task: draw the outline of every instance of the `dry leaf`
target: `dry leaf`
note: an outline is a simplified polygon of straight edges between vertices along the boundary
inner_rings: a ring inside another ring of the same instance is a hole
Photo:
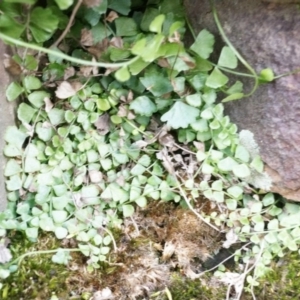
[[[62,99],[66,99],[75,95],[76,94],[76,90],[74,88],[69,82],[65,81],[63,81],[57,88],[55,92],[57,98]]]
[[[109,40],[106,38],[100,42],[88,48],[88,52],[92,54],[94,56],[99,60],[102,55],[107,49],[109,45]]]
[[[89,173],[89,177],[91,182],[94,183],[100,183],[102,181],[103,177],[103,175],[100,171],[96,170],[90,170]]]
[[[108,287],[104,288],[103,290],[95,292],[92,299],[90,300],[104,300],[115,299],[115,297],[112,292]]]
[[[223,247],[226,248],[230,248],[231,245],[235,244],[238,240],[238,235],[233,231],[235,230],[231,229],[227,232],[226,236],[226,240],[223,244]]]
[[[0,242],[0,263],[4,264],[5,263],[9,262],[12,258],[11,252],[10,251],[7,247],[9,243],[9,239],[5,238],[2,238]]]
[[[27,131],[26,133],[31,137],[33,137],[34,133],[34,126],[31,125],[27,123],[23,122],[23,126],[25,127]]]
[[[64,74],[64,80],[68,80],[67,79],[74,76],[75,75],[75,71],[74,67],[69,67],[65,69]]]
[[[163,165],[168,172],[169,174],[174,175],[175,171],[173,167],[173,165],[171,161],[171,157],[169,156],[167,151],[166,148],[164,148],[156,154],[157,159],[161,160]]]
[[[118,48],[123,48],[123,39],[120,37],[114,37],[110,40],[110,44],[109,42],[110,46],[112,46]]]
[[[121,105],[120,104],[117,115],[120,117],[126,117],[128,112],[127,108],[125,106]]]
[[[81,31],[81,37],[80,41],[81,45],[86,46],[92,46],[94,44],[93,39],[92,32],[89,30],[85,28],[84,27]]]
[[[106,113],[98,117],[98,119],[94,124],[99,132],[100,135],[106,135],[109,131],[109,127],[110,119],[109,114]]]
[[[166,242],[164,248],[162,256],[162,259],[165,261],[171,258],[172,254],[173,255],[175,251],[175,245],[171,242]]]
[[[17,76],[21,74],[22,72],[22,67],[14,60],[7,54],[4,54],[5,57],[3,61],[3,64],[6,70],[10,75]]]
[[[45,110],[48,114],[50,112],[54,105],[51,101],[49,97],[45,97],[44,99],[45,105]]]
[[[84,5],[90,8],[99,6],[103,1],[104,0],[83,0],[83,5]]]
[[[193,143],[197,150],[203,152],[205,152],[205,147],[204,143],[195,141]]]
[[[120,68],[107,68],[104,74],[104,76],[107,76],[112,73],[119,69]]]
[[[105,20],[110,23],[112,22],[120,16],[114,11],[110,11],[110,12],[106,18]]]
[[[85,77],[89,77],[91,74],[93,70],[93,66],[81,66],[80,69],[79,75],[81,75]]]
[[[159,61],[157,62],[160,67],[167,68],[171,68],[171,67],[167,59],[165,58],[161,58],[157,60]]]
[[[158,136],[158,140],[161,145],[166,146],[172,148],[174,147],[175,141],[174,137],[170,134],[168,132],[166,128],[164,126]]]
[[[138,147],[140,149],[141,149],[147,146],[148,144],[148,142],[142,140],[138,140],[140,141],[136,141],[136,142],[132,144]]]

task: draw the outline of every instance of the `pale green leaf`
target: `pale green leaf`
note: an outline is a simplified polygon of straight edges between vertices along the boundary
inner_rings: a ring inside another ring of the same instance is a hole
[[[21,172],[22,170],[20,164],[15,159],[11,159],[7,161],[4,171],[4,175],[8,177],[14,175],[15,175]]]
[[[248,161],[249,163],[250,155],[249,153],[246,149],[246,148],[240,145],[238,145],[235,152],[235,158],[242,160],[242,161],[247,163]]]
[[[262,161],[260,156],[255,156],[252,161],[250,165],[253,169],[254,168],[257,172],[262,173],[264,168],[264,165]]]
[[[130,75],[131,76],[129,71],[127,67],[123,67],[119,69],[115,72],[115,77],[118,81],[123,82],[124,82],[130,79]]]
[[[17,115],[18,113],[18,119],[23,122],[27,123],[31,123],[30,122],[32,119],[37,110],[31,106],[25,103],[21,103],[18,108]]]
[[[213,50],[213,46],[215,41],[214,37],[210,32],[205,29],[198,34],[198,35],[195,42],[194,41],[193,45],[189,48],[196,53],[201,57],[204,59],[206,59],[209,57]]]
[[[53,210],[52,213],[53,221],[56,223],[63,223],[68,218],[68,214],[67,211],[63,210]]]
[[[243,194],[243,190],[240,186],[234,185],[236,186],[233,186],[227,189],[228,194],[233,197],[237,199],[239,199]]]
[[[60,10],[64,10],[70,7],[74,2],[74,0],[55,0],[56,3],[60,9]]]
[[[176,101],[176,102],[169,111],[162,115],[161,120],[161,121],[166,122],[168,126],[170,126],[175,129],[182,128],[187,128],[190,124],[195,122],[200,113],[199,109],[190,106],[180,101]]]
[[[192,106],[196,107],[200,107],[202,102],[201,98],[201,94],[199,93],[195,93],[197,94],[193,94],[186,96],[186,99],[185,97],[187,103]]]
[[[224,98],[222,101],[224,103],[232,101],[241,99],[245,96],[244,93],[234,93]]]
[[[62,227],[56,227],[54,232],[57,239],[62,239],[66,238],[68,234],[68,230],[66,228]]]
[[[229,78],[225,75],[216,67],[214,69],[209,76],[206,81],[206,86],[210,87],[214,89],[215,89],[219,88],[223,86],[228,82]]]
[[[155,104],[146,96],[140,96],[131,102],[129,107],[137,114],[150,117],[157,109]]]
[[[132,205],[128,204],[129,205],[124,205],[122,206],[123,212],[123,214],[125,218],[127,217],[131,217],[133,215],[134,211],[134,207]]]
[[[245,178],[251,175],[249,167],[245,164],[240,164],[238,165],[233,166],[232,170],[234,174],[235,175],[240,178]]]
[[[46,218],[40,219],[39,225],[42,230],[47,231],[54,231],[55,227],[52,219],[53,218],[47,217]]]
[[[265,195],[262,200],[264,206],[268,206],[272,204],[274,204],[275,200],[274,198],[274,194],[273,193],[269,193]]]
[[[149,30],[152,32],[159,33],[161,33],[162,29],[162,26],[165,20],[165,15],[161,14],[157,16],[156,16],[150,24],[149,26]]]
[[[227,46],[224,46],[222,49],[218,62],[218,65],[222,67],[231,68],[229,69],[234,69],[237,67],[238,63],[237,57],[235,55],[231,48]]]
[[[136,199],[135,198],[135,202],[138,206],[142,207],[146,207],[147,203],[147,201],[146,197],[142,197],[144,196],[140,197]]]
[[[23,80],[23,84],[25,89],[29,91],[39,89],[42,85],[40,79],[34,76],[28,75],[30,76],[26,76]]]
[[[24,90],[18,83],[14,82],[13,82],[7,87],[6,92],[6,97],[8,101],[12,101],[16,99],[22,94]]]
[[[38,108],[40,108],[45,105],[44,99],[50,97],[50,94],[44,91],[35,91],[28,95],[28,99],[30,103],[34,106]]]
[[[65,111],[61,109],[57,108],[53,108],[48,114],[49,119],[52,125],[56,126],[57,125],[64,122],[65,121],[64,114],[65,116]]]
[[[218,168],[222,171],[227,172],[232,171],[233,168],[239,164],[234,160],[234,159],[230,157],[227,157],[223,159],[218,162]]]

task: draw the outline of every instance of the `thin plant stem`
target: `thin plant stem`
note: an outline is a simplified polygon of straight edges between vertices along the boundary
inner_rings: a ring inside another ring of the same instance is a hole
[[[56,41],[52,44],[50,48],[54,48],[57,47],[64,38],[69,31],[71,27],[78,10],[79,9],[81,5],[83,0],[78,0],[77,3],[74,8],[71,15],[68,23],[65,29]]]
[[[82,251],[78,248],[71,249],[65,248],[58,248],[60,249],[48,250],[34,251],[28,252],[20,256],[10,263],[10,265],[18,264],[19,265],[25,257],[33,255],[46,254],[56,253],[60,250],[66,252],[66,251],[73,252],[77,252]]]
[[[128,66],[139,59],[139,55],[127,61],[118,63],[107,63],[92,61],[85,60],[73,57],[65,54],[61,52],[56,51],[52,49],[45,48],[37,45],[25,42],[24,41],[13,38],[2,33],[0,33],[0,38],[4,41],[9,42],[15,45],[22,47],[29,48],[33,50],[40,51],[54,56],[80,65],[91,66],[106,68],[117,68],[124,67]]]
[[[259,83],[259,79],[255,71],[242,56],[235,48],[228,38],[225,33],[218,17],[216,9],[212,0],[211,0],[212,8],[213,15],[220,34],[225,42],[230,48],[242,64],[248,69],[251,74],[253,74],[254,80],[254,85],[252,89],[248,94],[244,95],[244,97],[248,97],[252,95],[256,90],[258,87]]]

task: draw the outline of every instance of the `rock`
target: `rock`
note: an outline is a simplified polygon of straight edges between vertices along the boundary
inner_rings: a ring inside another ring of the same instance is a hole
[[[5,70],[3,63],[4,58],[4,54],[8,52],[7,50],[7,46],[4,45],[0,39],[0,212],[6,208],[7,200],[7,196],[5,188],[4,168],[6,159],[3,154],[3,150],[5,145],[4,138],[4,134],[7,126],[15,124],[15,114],[14,107],[15,109],[15,104],[7,102],[5,95],[5,91],[10,81],[9,76]]]
[[[273,180],[272,191],[280,194],[288,199],[300,201],[300,78],[300,74],[296,74],[278,79],[273,83],[261,86],[251,97],[237,101],[231,102],[225,105],[227,113],[238,126],[240,130],[247,129],[254,133],[254,137],[260,148],[260,153],[266,165],[266,170]],[[215,2],[220,21],[230,41],[257,72],[268,67],[273,69],[276,74],[282,74],[300,67],[300,15],[298,6],[294,4],[285,4],[267,3],[260,0],[219,0]],[[186,0],[185,2],[190,22],[197,33],[204,27],[217,36],[219,49],[223,45],[212,14],[209,0]],[[246,91],[250,91],[253,83],[247,80],[244,84]]]

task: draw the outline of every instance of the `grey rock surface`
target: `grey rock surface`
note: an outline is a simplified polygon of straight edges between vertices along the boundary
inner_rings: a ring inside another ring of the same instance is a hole
[[[7,126],[15,124],[15,113],[14,111],[15,105],[11,103],[7,102],[5,95],[5,90],[8,85],[10,81],[10,78],[8,74],[5,70],[3,63],[4,58],[4,54],[8,52],[6,47],[0,39],[0,211],[4,210],[6,206],[7,202],[7,196],[5,188],[4,168],[6,159],[3,154],[3,150],[5,145],[4,138],[5,131]]]
[[[266,170],[273,180],[272,191],[279,193],[289,199],[300,201],[300,73],[276,80],[274,83],[261,86],[254,95],[249,98],[229,103],[225,105],[227,113],[238,126],[240,130],[247,129],[253,132],[256,141],[260,148],[260,153],[266,165]],[[281,74],[300,67],[300,11],[297,4],[285,4],[267,3],[260,0],[219,0],[215,1],[218,14],[226,34],[233,44],[256,71],[269,67],[273,69],[276,74]],[[204,27],[217,36],[219,48],[223,45],[212,15],[210,4],[209,0],[185,0],[187,12],[193,27],[197,33]],[[252,82],[246,81],[244,86],[247,91],[251,90]]]

